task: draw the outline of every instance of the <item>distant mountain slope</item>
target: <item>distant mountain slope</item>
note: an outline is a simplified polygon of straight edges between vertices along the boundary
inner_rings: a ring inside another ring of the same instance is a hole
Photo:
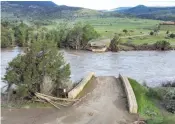
[[[134,16],[144,18],[156,19],[163,20],[173,20],[171,21],[175,20],[175,7],[149,7],[142,5],[140,5],[129,9],[127,9],[123,11],[122,12],[122,13],[134,15]]]
[[[111,10],[112,11],[120,12],[125,11],[133,7],[119,7]]]
[[[1,4],[1,14],[2,19],[6,19],[4,18],[11,19],[25,19],[29,20],[38,19],[46,19],[65,18],[73,18],[85,16],[94,16],[98,14],[99,14],[100,16],[101,12],[94,10],[87,9],[78,7],[61,6],[59,6],[54,3],[50,1],[2,1]]]
[[[36,6],[45,7],[49,7],[50,6],[51,7],[56,6],[58,5],[51,1],[43,1],[45,2],[41,1],[6,1],[10,4],[17,4],[22,6],[26,6],[26,7],[34,5]]]

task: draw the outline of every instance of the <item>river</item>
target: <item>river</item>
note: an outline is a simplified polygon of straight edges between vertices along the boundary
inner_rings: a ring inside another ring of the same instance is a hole
[[[96,53],[85,51],[63,50],[61,51],[63,51],[66,62],[70,63],[71,69],[71,78],[73,82],[80,80],[84,76],[89,72],[94,72],[98,76],[118,76],[119,73],[135,79],[141,83],[145,82],[150,86],[156,86],[167,81],[174,81],[175,79],[175,51],[167,51],[163,52],[157,51],[130,51],[126,52],[122,51],[117,53],[108,52],[102,53]],[[19,48],[15,47],[17,48],[9,49],[1,49],[1,77],[3,77],[5,73],[5,69],[7,66],[9,61],[11,61],[14,57],[23,52],[23,50]],[[1,80],[1,88],[4,84]]]

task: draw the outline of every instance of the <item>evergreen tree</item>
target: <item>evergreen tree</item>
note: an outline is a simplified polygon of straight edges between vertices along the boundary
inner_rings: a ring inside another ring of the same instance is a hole
[[[20,97],[24,97],[24,95],[30,96],[30,94],[37,92],[41,92],[43,87],[43,84],[45,77],[49,77],[50,80],[52,84],[51,85],[50,94],[52,94],[56,92],[58,88],[66,88],[68,85],[65,83],[69,81],[70,72],[70,68],[69,64],[65,64],[65,62],[62,53],[58,52],[57,46],[52,42],[40,41],[34,41],[28,49],[24,55],[20,55],[14,59],[9,63],[9,67],[7,68],[7,72],[4,79],[8,85],[8,91],[12,85],[15,84],[17,88],[17,93]]]

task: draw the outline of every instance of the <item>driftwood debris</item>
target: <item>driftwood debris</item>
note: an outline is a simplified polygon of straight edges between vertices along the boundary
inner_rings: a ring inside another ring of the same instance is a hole
[[[35,93],[35,96],[39,99],[34,101],[43,102],[48,102],[49,103],[58,109],[60,109],[59,105],[60,106],[64,106],[65,107],[69,105],[70,105],[71,102],[74,102],[78,100],[79,99],[75,99],[61,98],[55,97],[47,95],[40,93]]]

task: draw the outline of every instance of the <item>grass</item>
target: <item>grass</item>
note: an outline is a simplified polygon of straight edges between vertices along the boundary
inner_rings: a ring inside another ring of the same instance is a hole
[[[148,89],[140,84],[135,80],[129,78],[130,83],[134,91],[138,105],[138,112],[141,117],[146,119],[147,120],[147,124],[175,124],[175,115],[171,114],[167,112],[164,112],[164,110],[158,106],[154,99],[153,98],[148,96],[147,93],[148,93]]]
[[[149,34],[161,21],[157,20],[146,19],[130,18],[109,17],[105,18],[95,17],[85,17],[83,18],[79,18],[72,20],[65,20],[61,19],[53,20],[51,20],[57,23],[64,22],[66,22],[65,21],[71,24],[75,23],[76,22],[81,22],[88,23],[94,27],[96,31],[100,34],[103,39],[112,39],[115,34],[115,33],[119,33],[123,36],[122,37],[128,36],[139,35],[148,34],[147,36],[138,36],[134,38],[126,38],[122,39],[123,42],[127,42],[130,41],[134,44],[142,44],[146,43],[151,44],[156,42],[159,40],[166,40],[170,42],[174,47],[175,45],[175,39],[166,39],[165,37],[167,36],[166,31],[169,30],[172,34],[175,30],[175,26],[173,25],[161,25],[159,34],[156,36],[149,36]],[[46,27],[50,29],[51,29],[55,27],[55,25],[50,25]],[[125,34],[122,30],[127,29],[129,33]]]
[[[159,35],[155,36],[151,36],[149,35],[140,37],[128,38],[122,39],[122,42],[130,42],[134,44],[140,45],[145,43],[152,44],[158,41],[163,40],[169,41],[171,44],[171,45],[175,45],[175,39],[171,38],[170,39],[164,38],[167,36],[165,32],[161,32]]]
[[[152,98],[149,98],[146,94],[148,91],[148,89],[143,86],[135,81],[136,80],[130,79],[129,80],[136,96],[136,98],[138,105],[138,111],[141,116],[145,118],[151,118],[153,116],[160,116],[160,112],[158,108],[152,100]]]
[[[165,31],[169,30],[171,32],[175,31],[175,25],[161,25],[160,29]]]
[[[109,38],[113,37],[115,33],[123,33],[121,32],[125,29],[129,30],[133,30],[132,35],[139,34],[141,33],[139,32],[146,33],[151,30],[153,30],[154,27],[161,22],[161,21],[145,19],[129,18],[109,17],[105,18],[95,17],[86,17],[82,18],[78,18],[74,20],[65,20],[69,23],[81,22],[88,23],[94,27],[97,31],[98,32],[100,33],[102,37],[106,37]],[[56,20],[51,20],[58,23],[62,22],[66,22],[62,19],[58,19]],[[54,27],[53,25],[49,25],[48,28]]]
[[[131,34],[140,34],[140,32],[148,32],[148,30],[152,30],[159,22],[159,21],[143,19],[129,18],[90,18],[86,19],[77,19],[77,21],[82,21],[90,24],[103,36],[105,36],[109,38],[113,36],[116,33],[122,33],[123,29],[131,30],[135,31]]]

